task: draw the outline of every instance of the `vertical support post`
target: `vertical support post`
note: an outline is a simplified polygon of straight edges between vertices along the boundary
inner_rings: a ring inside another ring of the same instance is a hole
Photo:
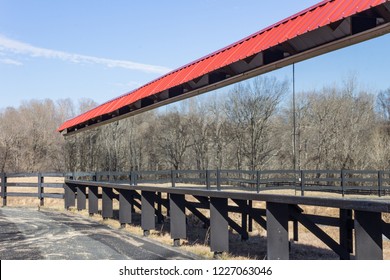
[[[86,187],[84,186],[77,186],[76,190],[77,194],[77,210],[80,211],[84,209],[86,209]]]
[[[76,189],[73,185],[69,184],[64,184],[65,198],[65,209],[67,209],[67,211],[70,207],[75,206],[76,198]]]
[[[258,194],[260,191],[260,180],[261,174],[259,170],[257,171],[256,172],[256,190]]]
[[[249,212],[248,219],[249,222],[248,227],[248,231],[251,232],[253,231],[253,222],[252,215],[250,214],[253,207],[253,202],[254,201],[250,200],[248,202],[248,208]]]
[[[345,193],[345,182],[346,184],[345,179],[345,171],[343,170],[341,170],[341,187],[342,197],[344,197]]]
[[[132,219],[133,201],[133,191],[131,190],[125,190],[121,189],[123,190],[119,190],[119,220],[121,225],[124,226],[125,224],[129,224],[132,223]]]
[[[210,170],[206,170],[206,188],[209,189],[210,189]]]
[[[135,186],[137,186],[138,182],[137,184],[138,180],[138,172],[136,171],[134,171],[134,175],[133,184]]]
[[[39,205],[42,206],[44,206],[44,191],[43,184],[44,178],[43,178],[41,173],[38,173],[38,197],[40,201]]]
[[[98,213],[98,187],[93,186],[89,186],[88,189],[88,211],[90,216],[91,216]]]
[[[216,178],[217,190],[219,190],[220,192],[221,188],[221,174],[220,169],[217,169]]]
[[[240,209],[242,210],[241,215],[241,226],[242,230],[241,235],[241,240],[248,240],[249,236],[248,235],[248,220],[250,219],[249,216],[249,208],[248,201],[244,200],[243,200],[241,204],[242,205],[246,207],[244,209]]]
[[[102,215],[103,219],[112,218],[113,216],[113,189],[111,188],[102,188]]]
[[[175,170],[171,170],[171,186],[174,188],[176,185],[176,174]]]
[[[229,243],[228,220],[228,198],[222,198],[210,197],[210,224],[211,228],[210,235],[210,243],[211,251],[215,253],[228,252],[229,250]]]
[[[382,228],[382,222],[381,213],[377,212],[359,211],[355,210],[355,255],[357,260],[383,260],[383,251]]]
[[[156,193],[154,192],[145,191],[141,191],[141,203],[142,207],[141,216],[141,226],[143,230],[144,234],[144,236],[148,236],[150,232],[151,229],[155,229],[155,208],[154,206],[156,198]]]
[[[157,204],[157,223],[160,224],[163,222],[164,218],[162,214],[162,196],[161,192],[157,192],[157,198],[156,196]]]
[[[242,209],[241,216],[241,227],[244,233],[246,234],[241,234],[241,240],[247,240],[248,238],[248,231],[247,233],[248,225],[248,209]],[[248,207],[247,205],[247,201],[244,201],[246,206]]]
[[[135,184],[134,175],[135,177],[135,173],[136,172],[132,171],[130,173],[130,185],[134,186]]]
[[[378,171],[378,196],[381,197],[383,182],[383,171]]]
[[[7,206],[7,178],[6,173],[2,173],[1,176],[1,190],[2,202],[2,206]]]
[[[270,260],[289,260],[289,252],[288,229],[288,219],[289,217],[288,204],[276,203],[271,202],[267,202],[266,206],[267,226],[267,258]]]
[[[186,225],[185,202],[185,196],[182,194],[171,194],[169,199],[170,203],[170,223],[171,237],[173,240],[174,246],[180,246],[180,239],[186,239]]]
[[[297,220],[295,218],[293,221],[293,240],[296,242],[300,241],[299,240],[299,224]]]
[[[339,235],[340,245],[346,249],[349,253],[353,253],[353,227],[352,210],[348,209],[340,209],[339,220]]]
[[[302,169],[300,172],[301,183],[300,181],[301,192],[301,196],[304,196],[305,180],[305,177],[304,172]]]

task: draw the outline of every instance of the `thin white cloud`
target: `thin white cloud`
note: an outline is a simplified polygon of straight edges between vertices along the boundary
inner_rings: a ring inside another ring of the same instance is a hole
[[[19,61],[13,60],[14,59],[4,58],[0,58],[0,62],[1,64],[5,64],[19,66],[23,65],[24,64]]]
[[[112,84],[117,87],[125,88],[126,89],[130,89],[128,88],[133,89],[138,88],[142,86],[142,83],[135,81],[128,81],[130,82],[122,83],[119,82],[117,83]]]
[[[78,54],[43,48],[38,47],[22,42],[8,38],[0,34],[0,50],[4,52],[10,52],[15,54],[19,54],[28,55],[32,57],[38,57],[50,59],[57,59],[74,63],[87,63],[100,64],[112,68],[123,68],[132,70],[136,70],[145,72],[152,73],[164,74],[170,71],[171,69],[165,67],[153,65],[138,63],[130,61],[122,60],[116,60]]]

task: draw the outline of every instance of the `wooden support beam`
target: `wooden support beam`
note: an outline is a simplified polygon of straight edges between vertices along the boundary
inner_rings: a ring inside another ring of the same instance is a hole
[[[357,260],[383,260],[383,251],[382,228],[382,221],[380,212],[355,211],[355,255]]]
[[[311,220],[309,219],[307,215],[303,214],[292,205],[291,204],[289,208],[290,212],[290,216],[297,220],[298,221],[323,242],[336,253],[340,256],[341,259],[350,259],[350,255],[348,250],[339,244],[331,237],[319,227]]]
[[[86,197],[87,199],[86,190],[86,186],[77,186],[76,190],[77,194],[77,210],[82,210],[86,209]]]
[[[2,206],[7,206],[7,177],[5,173],[2,173],[1,176],[1,192],[2,202]]]
[[[97,214],[99,210],[98,207],[99,194],[98,193],[98,187],[90,186],[88,188],[88,209],[89,215]]]
[[[253,220],[259,224],[263,229],[267,230],[267,221],[261,216],[266,216],[266,210],[262,209],[250,208],[249,211],[250,219]]]
[[[289,208],[287,204],[267,202],[267,256],[268,260],[289,260],[289,249],[288,230]]]
[[[102,188],[102,215],[103,219],[112,218],[113,216],[113,195],[114,197],[113,189],[111,188]]]
[[[346,209],[340,209],[339,222],[339,233],[340,245],[342,246],[351,253],[353,253],[353,225],[352,210]]]
[[[38,173],[38,197],[40,201],[40,206],[44,206],[44,189],[43,184],[44,182],[44,178],[41,173]]]
[[[186,203],[186,208],[194,215],[200,220],[203,222],[205,227],[206,227],[210,226],[210,222],[209,218],[208,218],[200,212],[197,208],[190,204]]]
[[[228,220],[228,210],[227,212],[228,198],[220,198],[210,197],[210,224],[211,228],[210,235],[210,243],[211,251],[216,253],[225,252],[229,252],[229,243]]]
[[[156,200],[156,194],[155,192],[145,191],[141,191],[141,203],[142,207],[141,216],[141,226],[144,232],[145,236],[149,235],[150,230],[155,229],[155,209],[154,205]]]
[[[241,235],[241,240],[248,240],[248,233],[245,227],[243,226],[241,226],[229,217],[227,217],[228,225],[239,234]]]
[[[382,220],[382,232],[385,237],[386,235],[386,238],[390,239],[390,224],[385,222],[385,221]]]
[[[162,196],[161,192],[157,192],[156,203],[157,201],[157,210],[156,208],[157,222],[158,224],[162,224],[164,220],[164,217],[162,213]]]
[[[248,201],[246,200],[241,200],[233,199],[233,202],[237,204],[238,205],[239,213],[241,213],[241,227],[237,224],[238,228],[235,228],[235,225],[231,224],[232,220],[230,218],[229,221],[229,226],[230,226],[234,229],[241,235],[241,239],[243,240],[247,240],[249,236],[248,233],[248,228],[249,208]]]
[[[132,223],[132,213],[134,200],[133,195],[134,191],[130,190],[125,190],[121,189],[123,190],[118,190],[119,192],[119,220],[121,225],[123,226],[123,225]]]
[[[185,196],[181,194],[171,194],[170,197],[170,223],[171,237],[174,241],[174,245],[179,245],[180,238],[181,239],[186,239],[187,235],[186,234],[186,225],[185,202]]]
[[[75,206],[76,200],[76,189],[73,185],[69,184],[64,184],[65,198],[65,209],[69,209],[71,207]]]

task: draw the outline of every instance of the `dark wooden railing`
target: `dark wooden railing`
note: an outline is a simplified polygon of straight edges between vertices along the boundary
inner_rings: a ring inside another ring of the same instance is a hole
[[[65,173],[2,173],[0,176],[1,184],[1,188],[2,206],[7,206],[7,197],[35,197],[39,199],[40,206],[43,206],[45,198],[64,199],[64,182]],[[45,182],[48,181],[54,181],[52,180],[45,180],[49,178],[58,178],[60,182]]]
[[[201,187],[211,190],[227,190],[233,188],[238,188],[242,190],[260,192],[266,190],[291,189],[303,196],[307,192],[328,192],[337,193],[343,196],[349,194],[376,195],[380,197],[386,195],[390,195],[390,171],[364,170],[268,170],[255,171],[234,170],[163,170],[159,171],[142,171],[120,172],[86,172],[66,173],[66,177],[82,180],[102,181],[124,183],[129,183],[133,185],[158,184],[168,184],[172,187],[183,186],[183,184]]]

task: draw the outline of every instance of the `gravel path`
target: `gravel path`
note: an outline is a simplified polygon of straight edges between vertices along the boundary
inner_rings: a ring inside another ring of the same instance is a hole
[[[110,259],[123,260],[127,259],[150,260],[181,259],[194,259],[191,255],[168,246],[158,244],[154,241],[132,235],[122,230],[113,229],[89,219],[63,212],[38,211],[34,209],[24,208],[10,208],[6,207],[0,209],[0,259],[4,260],[19,259],[27,260],[36,259],[86,260]]]

